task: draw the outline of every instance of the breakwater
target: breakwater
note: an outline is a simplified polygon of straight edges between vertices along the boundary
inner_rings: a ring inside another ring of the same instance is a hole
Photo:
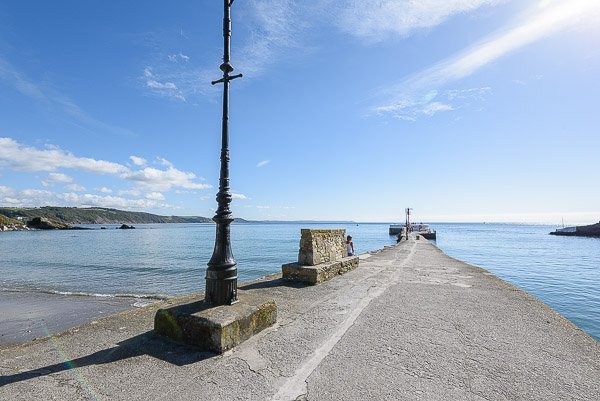
[[[278,325],[262,332],[222,357],[163,342],[152,334],[153,315],[158,307],[169,303],[137,309],[94,322],[54,338],[0,351],[1,365],[0,395],[8,399],[47,398],[146,399],[158,398],[219,400],[226,399],[270,400],[316,399],[321,400],[358,399],[463,399],[482,398],[493,400],[597,399],[600,395],[600,344],[538,300],[486,271],[449,257],[426,240],[412,240],[362,258],[359,268],[320,285],[307,287],[289,286],[277,275],[243,285],[240,290],[275,298],[278,306]],[[186,299],[202,298],[201,293]]]
[[[583,226],[578,226],[559,229],[549,233],[550,235],[563,236],[588,237],[600,238],[600,222],[595,224]]]

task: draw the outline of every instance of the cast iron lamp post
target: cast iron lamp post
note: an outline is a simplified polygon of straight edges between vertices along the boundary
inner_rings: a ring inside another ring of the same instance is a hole
[[[223,83],[224,87],[223,98],[222,133],[222,144],[220,160],[220,169],[219,190],[216,197],[218,207],[213,220],[216,224],[216,234],[214,252],[208,264],[206,276],[205,302],[214,305],[224,305],[237,303],[237,264],[232,252],[230,234],[230,226],[233,219],[230,207],[232,196],[230,189],[229,168],[229,140],[228,123],[229,101],[229,82],[243,75],[229,75],[234,69],[230,63],[230,45],[231,29],[230,8],[235,0],[224,0],[224,10],[223,26],[224,50],[223,63],[219,66],[224,76],[220,79],[212,82],[212,84]]]

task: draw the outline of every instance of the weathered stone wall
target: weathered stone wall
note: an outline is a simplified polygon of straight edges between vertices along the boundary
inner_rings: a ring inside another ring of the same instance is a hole
[[[354,256],[352,257],[347,257],[337,261],[325,263],[315,266],[304,266],[297,263],[291,263],[282,265],[282,274],[284,279],[305,283],[313,285],[322,283],[331,279],[338,275],[344,274],[358,267],[359,263],[359,256]]]
[[[301,229],[301,234],[300,247],[298,261],[299,265],[307,265],[312,266],[324,263],[337,261],[347,256],[345,241],[345,229]]]

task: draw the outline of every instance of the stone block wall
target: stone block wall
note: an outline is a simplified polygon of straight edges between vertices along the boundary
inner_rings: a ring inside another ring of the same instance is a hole
[[[299,265],[306,265],[310,266],[337,261],[347,256],[345,241],[345,229],[301,229],[301,234],[300,247],[298,261]]]

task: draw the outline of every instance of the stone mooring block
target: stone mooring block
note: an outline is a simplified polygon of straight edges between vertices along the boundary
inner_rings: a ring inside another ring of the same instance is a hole
[[[314,285],[327,281],[338,275],[341,275],[358,267],[359,263],[359,256],[350,256],[333,262],[323,263],[318,265],[312,266],[303,265],[297,262],[282,265],[282,271],[283,279]]]
[[[299,250],[298,263],[311,266],[335,261],[347,257],[345,241],[345,229],[301,229],[300,249]]]
[[[154,327],[155,332],[176,342],[193,346],[218,353],[222,353],[236,346],[257,333],[269,327],[275,323],[277,318],[277,308],[274,300],[268,300],[260,299],[256,296],[239,291],[238,296],[239,302],[233,305],[217,306],[209,306],[202,300],[158,310],[155,316]]]

